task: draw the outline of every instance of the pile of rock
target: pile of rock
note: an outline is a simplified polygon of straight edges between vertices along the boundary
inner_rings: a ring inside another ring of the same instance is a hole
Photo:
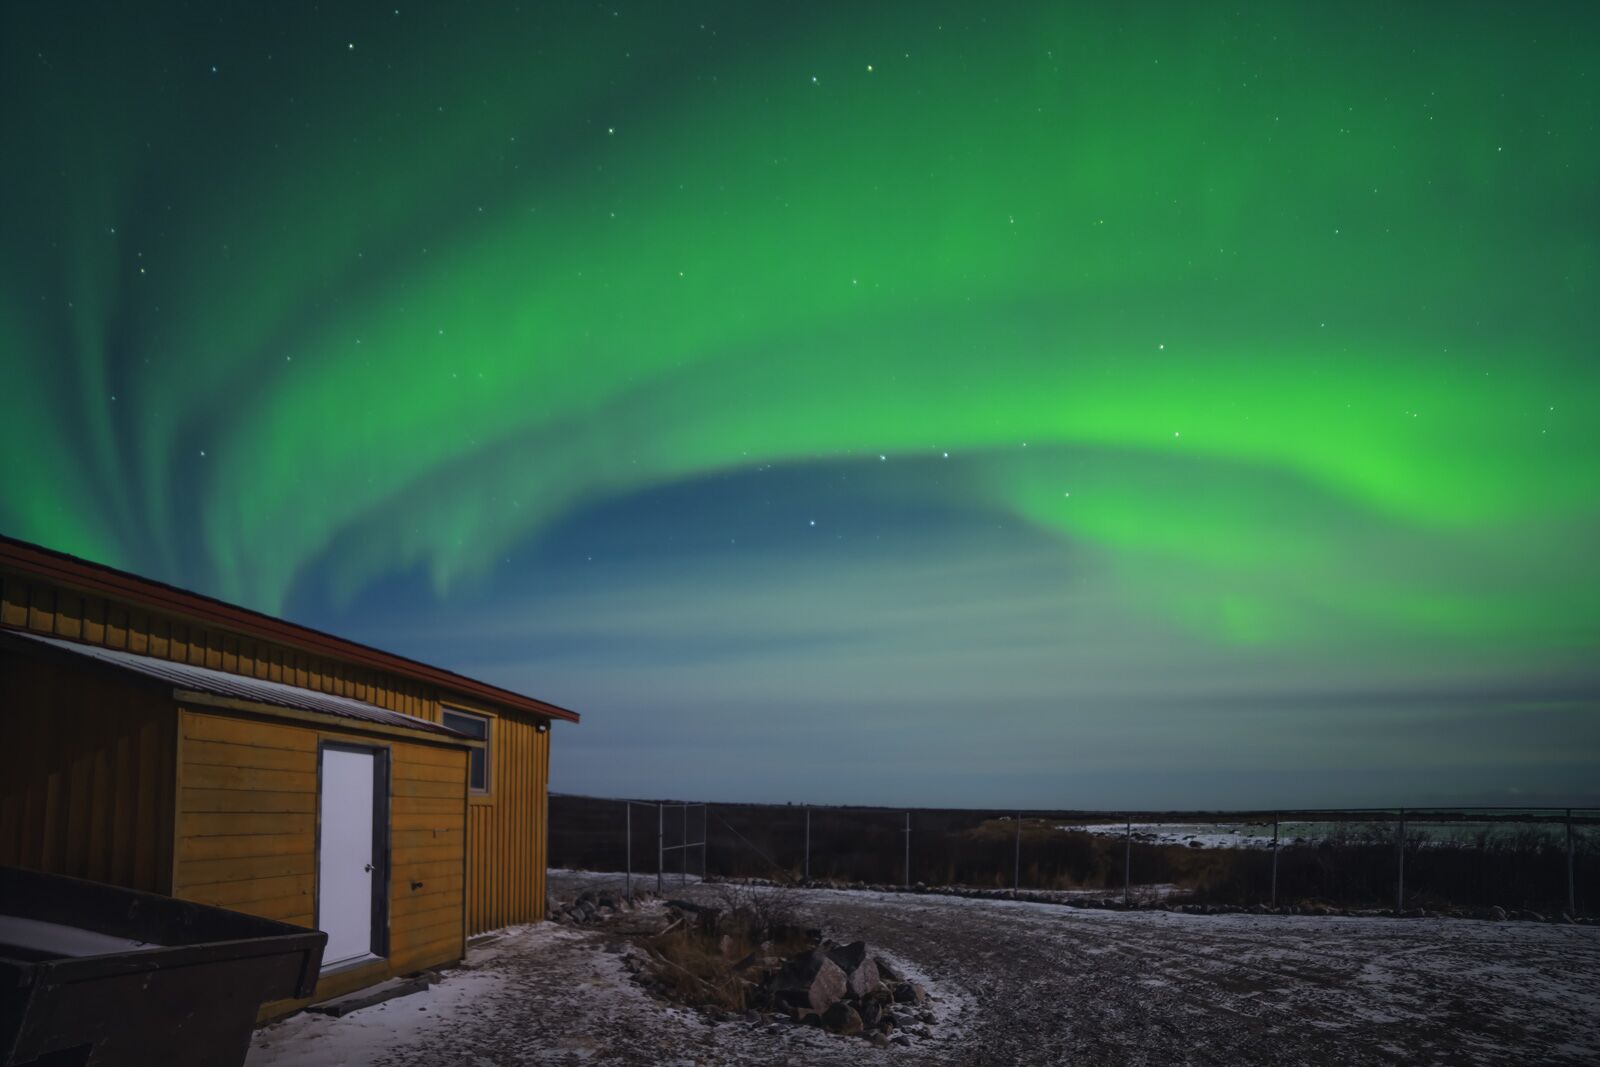
[[[654,892],[635,887],[631,904],[623,894],[606,891],[583,890],[574,900],[564,902],[557,900],[553,894],[547,894],[546,915],[553,922],[574,925],[588,925],[604,921],[608,918],[634,910],[654,898]]]
[[[926,1026],[933,1021],[926,991],[919,984],[907,980],[884,958],[872,955],[864,941],[840,945],[825,941],[809,951],[781,960],[760,957],[740,962],[757,970],[756,999],[770,1011],[794,1023],[816,1025],[841,1035],[859,1035],[880,1045],[910,1043],[910,1033],[928,1037]]]

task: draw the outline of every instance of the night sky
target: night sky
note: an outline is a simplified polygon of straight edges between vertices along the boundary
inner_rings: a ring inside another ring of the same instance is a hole
[[[1593,5],[584,4],[401,3],[5,5],[0,11],[0,531],[437,663],[583,711],[583,725],[556,729],[552,786],[565,791],[726,799],[1032,806],[1600,802],[1600,19]]]

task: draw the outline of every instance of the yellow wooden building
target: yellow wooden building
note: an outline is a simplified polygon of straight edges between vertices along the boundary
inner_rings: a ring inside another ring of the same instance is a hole
[[[152,891],[325,930],[330,936],[315,1000],[458,959],[472,933],[544,918],[550,723],[579,719],[571,711],[353,642],[19,541],[0,537],[0,862]],[[263,1010],[264,1018],[299,1006],[280,1003]]]

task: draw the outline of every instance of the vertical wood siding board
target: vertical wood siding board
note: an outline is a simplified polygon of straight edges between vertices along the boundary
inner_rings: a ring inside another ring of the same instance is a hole
[[[86,877],[91,783],[93,768],[91,751],[86,747],[80,723],[73,739],[74,752],[69,759],[65,817],[64,864],[61,872],[73,877]]]
[[[0,864],[11,865],[20,865],[19,842],[19,823],[23,783],[13,781],[5,795],[0,797]]]
[[[52,632],[54,627],[54,589],[33,582],[30,586],[29,603],[28,627],[33,630],[46,633]]]
[[[42,835],[37,830],[42,825],[44,814],[44,794],[41,780],[36,777],[28,781],[23,799],[18,851],[20,865],[39,869],[43,869],[41,850]]]
[[[89,809],[88,857],[84,876],[99,882],[109,881],[111,864],[110,829],[113,798],[109,795],[110,779],[108,754],[109,728],[103,720],[96,724],[90,783]]]
[[[26,598],[22,583],[16,576],[0,576],[0,622],[14,626],[24,625],[26,621]]]
[[[90,598],[86,601],[83,639],[89,643],[98,644],[103,644],[105,639],[105,628],[106,602],[104,598],[96,596]]]
[[[150,621],[148,613],[143,611],[130,612],[128,643],[129,650],[137,654],[147,654],[149,646],[149,631]]]
[[[138,732],[138,776],[139,780],[135,836],[137,841],[135,882],[138,889],[154,891],[157,881],[156,867],[157,858],[156,827],[158,798],[156,793],[160,764],[157,735],[153,724],[142,724]]]
[[[155,616],[151,621],[150,647],[149,654],[155,658],[166,659],[169,655],[171,630],[172,626],[170,619],[164,616]]]
[[[115,755],[116,809],[113,814],[114,827],[113,832],[115,860],[113,864],[113,883],[128,886],[133,879],[135,847],[133,828],[138,784],[133,774],[132,743],[128,730],[124,728],[117,734]]]
[[[62,816],[62,797],[63,789],[62,772],[53,768],[57,765],[52,761],[52,769],[48,772],[44,808],[44,822],[42,835],[41,869],[49,871],[58,870],[61,859],[61,829],[64,823]]]
[[[77,639],[81,636],[83,598],[76,594],[62,593],[58,599],[57,620],[57,632],[60,636],[70,639]]]

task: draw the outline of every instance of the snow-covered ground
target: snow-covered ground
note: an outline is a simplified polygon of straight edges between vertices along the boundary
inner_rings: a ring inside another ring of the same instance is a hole
[[[1135,822],[1131,828],[1133,839],[1139,843],[1234,849],[1272,848],[1274,830],[1273,823],[1243,823],[1239,822],[1172,824]],[[1564,827],[1552,824],[1476,823],[1471,822],[1425,823],[1407,821],[1406,836],[1412,843],[1475,845],[1482,839],[1493,840],[1516,834],[1535,834],[1557,844],[1564,837]],[[1343,823],[1313,822],[1282,822],[1277,829],[1280,845],[1315,844],[1334,839],[1392,841],[1397,825],[1383,822]],[[1099,836],[1122,838],[1130,831],[1127,823],[1065,824],[1055,827],[1066,832],[1084,832]]]
[[[1186,914],[1088,910],[1012,901],[834,890],[791,890],[802,917],[840,940],[864,938],[920,977],[935,995],[936,1024],[913,1047],[881,1049],[809,1028],[704,1022],[702,1016],[655,1001],[628,978],[614,932],[547,925],[510,929],[431,990],[333,1020],[303,1015],[258,1032],[249,1067],[551,1063],[716,1065],[1005,1064],[1584,1064],[1600,1062],[1600,927],[1453,920]],[[617,881],[604,875],[553,877],[558,895]],[[712,897],[717,887],[689,885],[683,895]]]

